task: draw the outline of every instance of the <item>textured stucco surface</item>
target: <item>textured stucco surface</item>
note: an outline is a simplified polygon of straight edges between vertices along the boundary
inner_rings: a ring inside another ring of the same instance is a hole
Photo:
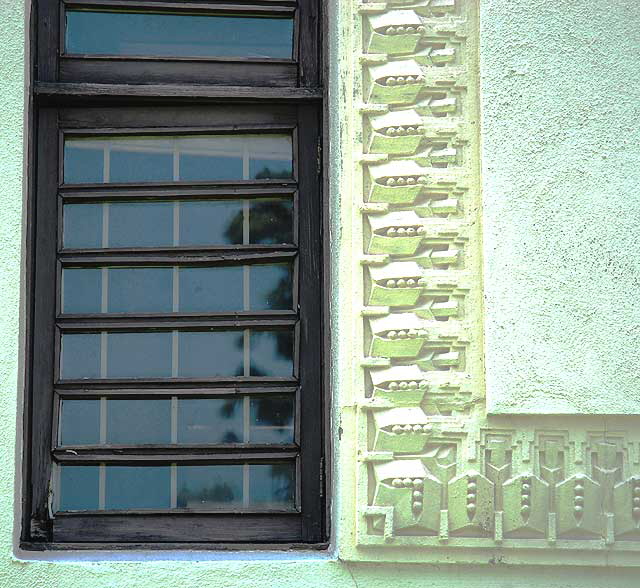
[[[571,413],[636,414],[640,412],[638,353],[640,346],[640,243],[638,225],[640,218],[640,83],[640,9],[637,0],[570,0],[556,3],[548,0],[484,0],[482,30],[483,152],[487,392],[490,411],[509,413]]]
[[[535,569],[501,565],[499,553],[483,567],[437,565],[347,564],[336,559],[264,554],[194,554],[191,558],[181,553],[146,556],[138,554],[65,554],[56,561],[25,561],[17,558],[13,552],[16,421],[20,363],[19,349],[20,259],[23,238],[21,231],[22,215],[23,42],[23,5],[16,0],[0,0],[0,19],[3,41],[0,47],[0,105],[2,149],[0,153],[0,245],[2,252],[0,259],[0,326],[2,334],[0,341],[0,588],[171,588],[175,587],[242,588],[386,588],[399,585],[408,588],[527,588],[533,586],[552,588],[627,588],[637,585],[637,572],[630,570],[553,569],[549,567]],[[349,265],[343,258],[350,250],[349,215],[352,208],[348,193],[340,193],[340,185],[349,185],[334,169],[332,188],[341,205],[334,210],[341,215],[332,229],[336,281],[334,318],[340,322],[333,329],[339,344],[333,349],[337,367],[348,364],[351,352],[348,342],[353,325],[343,319],[350,304]],[[338,472],[345,488],[351,488],[355,459],[355,448],[345,440],[354,439],[348,374],[337,368],[333,374],[336,410],[336,431],[341,430],[340,440],[336,437]],[[353,542],[353,496],[338,493],[338,506],[333,521],[341,542]],[[508,3],[484,3],[485,13],[496,19],[518,14],[529,2],[521,1]],[[332,137],[335,143],[349,121],[349,113],[340,112]],[[339,72],[336,66],[331,86],[340,94]],[[336,32],[341,27],[350,27],[350,22],[343,20],[333,29],[332,42],[337,43]],[[337,94],[331,112],[339,112],[340,101]],[[335,159],[340,158],[340,144],[332,146]]]

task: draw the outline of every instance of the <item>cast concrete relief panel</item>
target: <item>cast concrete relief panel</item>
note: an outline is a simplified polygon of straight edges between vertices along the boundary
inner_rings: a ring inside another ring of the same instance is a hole
[[[357,394],[357,505],[355,543],[344,557],[364,560],[591,564],[637,564],[640,547],[640,428],[633,416],[612,420],[586,415],[574,418],[493,416],[487,413],[484,373],[481,226],[478,2],[474,0],[398,0],[354,5],[354,66],[353,198],[359,214],[354,233],[362,236],[360,267],[362,274],[360,389]]]

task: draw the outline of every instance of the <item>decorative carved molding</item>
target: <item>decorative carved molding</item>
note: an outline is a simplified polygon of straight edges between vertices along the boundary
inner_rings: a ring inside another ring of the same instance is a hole
[[[359,449],[357,547],[360,554],[372,547],[432,547],[424,553],[437,558],[437,550],[474,548],[520,550],[524,562],[530,550],[601,551],[640,551],[640,429],[628,427],[617,433],[579,421],[564,424],[556,418],[511,419],[486,416],[482,360],[480,249],[479,131],[477,5],[476,0],[391,0],[360,4],[356,35],[362,76],[354,84],[359,91],[362,153],[357,162],[362,178],[363,352],[364,388],[358,399]]]

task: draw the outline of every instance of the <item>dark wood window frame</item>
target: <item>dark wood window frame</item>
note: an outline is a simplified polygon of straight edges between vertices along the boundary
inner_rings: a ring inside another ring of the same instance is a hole
[[[30,100],[29,185],[27,236],[27,330],[25,381],[22,548],[29,549],[215,548],[326,548],[328,533],[326,479],[327,375],[323,368],[329,344],[325,326],[327,274],[324,270],[327,252],[323,227],[328,212],[322,202],[323,174],[321,151],[324,117],[321,56],[322,4],[319,0],[202,1],[177,4],[160,0],[125,2],[128,7],[248,13],[291,12],[295,15],[294,60],[210,59],[152,59],[67,57],[60,52],[64,6],[123,7],[122,0],[34,0],[31,25],[32,89]],[[290,512],[206,512],[200,511],[52,513],[50,484],[52,463],[180,463],[257,462],[267,459],[295,459],[297,475],[297,509]],[[106,263],[199,265],[209,262],[261,261],[293,258],[298,287],[298,308],[293,311],[222,313],[215,315],[182,314],[133,316],[60,316],[58,303],[61,266],[71,263],[92,266]],[[57,399],[85,397],[147,397],[264,394],[286,391],[296,394],[296,442],[288,445],[124,447],[118,446],[76,447],[70,452],[56,444]],[[295,326],[294,378],[247,377],[206,379],[58,381],[56,364],[60,331],[178,328],[245,327],[250,326]],[[63,134],[156,133],[187,134],[243,132],[289,130],[294,138],[294,176],[292,180],[63,185],[61,151]],[[62,250],[60,232],[62,203],[108,200],[240,197],[290,194],[294,203],[294,243],[290,246],[255,245],[137,249]]]

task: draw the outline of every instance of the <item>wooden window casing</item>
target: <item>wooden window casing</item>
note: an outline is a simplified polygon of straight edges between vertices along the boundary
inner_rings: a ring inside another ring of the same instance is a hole
[[[323,110],[320,49],[320,3],[315,0],[213,3],[121,2],[110,0],[76,2],[36,0],[32,30],[34,51],[28,218],[28,292],[25,417],[25,443],[22,545],[25,549],[108,548],[233,548],[247,544],[254,546],[301,545],[326,547],[327,531],[325,476],[325,383],[324,268],[321,141]],[[261,12],[284,10],[295,14],[294,59],[287,63],[246,59],[152,59],[67,57],[60,53],[62,14],[66,6],[118,7]],[[135,464],[258,463],[285,459],[296,463],[296,507],[286,512],[258,510],[202,511],[198,510],[53,512],[51,479],[54,464]],[[154,398],[276,394],[285,392],[296,396],[294,444],[125,446],[59,446],[57,436],[58,403],[62,398]],[[187,267],[213,263],[269,261],[291,259],[294,269],[294,310],[269,312],[61,315],[59,302],[61,269],[69,265],[87,267],[173,264]],[[294,328],[294,377],[288,378],[245,376],[230,378],[112,379],[60,380],[58,369],[61,332],[241,328]],[[289,245],[256,245],[63,250],[61,235],[63,203],[147,200],[249,198],[273,195],[290,196],[294,203],[294,242]],[[290,133],[293,139],[293,179],[203,182],[64,184],[62,149],[65,135],[153,134],[158,135],[258,133],[278,131]]]

